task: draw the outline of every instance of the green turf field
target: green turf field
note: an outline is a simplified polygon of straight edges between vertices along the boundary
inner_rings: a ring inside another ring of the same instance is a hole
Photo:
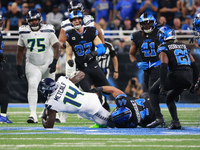
[[[134,149],[145,150],[161,150],[182,149],[186,150],[189,149],[193,149],[200,150],[200,134],[196,135],[99,135],[73,134],[69,134],[67,130],[59,130],[60,133],[55,134],[57,127],[83,127],[87,128],[94,123],[85,119],[79,120],[76,115],[69,114],[66,123],[56,124],[54,130],[47,130],[42,128],[41,119],[38,124],[27,124],[26,121],[29,115],[29,108],[8,108],[8,115],[10,120],[13,121],[13,124],[0,124],[1,129],[0,132],[0,150],[5,150],[9,149],[14,150],[35,149],[60,150],[66,149],[75,150],[73,149],[82,150],[100,150],[104,149],[115,150]],[[200,108],[178,108],[178,112],[181,124],[185,127],[195,127],[200,130],[199,124],[200,122]],[[167,108],[162,108],[162,112],[168,125],[171,119],[169,114]],[[43,108],[38,108],[37,111],[39,115]],[[3,127],[13,127],[9,130],[4,130]],[[114,129],[106,129],[111,131]],[[18,128],[12,128],[14,127],[20,127]],[[38,128],[43,130],[37,130]],[[102,132],[105,129],[101,129]],[[128,132],[132,130],[127,130]],[[153,132],[153,130],[150,131]]]

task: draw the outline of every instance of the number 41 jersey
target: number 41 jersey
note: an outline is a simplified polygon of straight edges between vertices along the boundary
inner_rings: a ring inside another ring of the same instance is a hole
[[[53,56],[52,45],[59,41],[58,40],[55,34],[54,26],[50,24],[41,24],[41,28],[37,31],[33,32],[30,27],[29,25],[24,25],[20,27],[19,28],[19,34],[18,45],[22,47],[26,47],[27,48],[26,57],[26,62],[29,62],[35,65],[35,66],[39,66],[47,64],[49,64],[52,62]]]

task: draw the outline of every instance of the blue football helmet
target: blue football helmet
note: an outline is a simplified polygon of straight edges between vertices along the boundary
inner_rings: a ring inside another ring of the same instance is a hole
[[[195,18],[193,22],[194,31],[195,30],[197,30],[195,31],[200,32],[200,13],[198,13]]]
[[[82,25],[83,25],[83,19],[84,15],[79,11],[77,10],[75,10],[71,12],[69,18],[71,23],[73,20],[73,19],[77,18],[81,18],[82,20],[82,22],[80,22],[80,25],[76,25],[75,27],[72,23],[72,25],[75,29],[79,30]]]
[[[111,119],[115,124],[116,127],[126,127],[126,125],[131,117],[132,117],[132,113],[130,109],[126,107],[122,107],[114,109],[111,115]]]
[[[58,86],[56,82],[57,81],[52,80],[54,79],[48,78],[44,78],[46,79],[42,79],[39,84],[39,91],[43,96],[47,98],[47,97],[53,93],[57,88]]]
[[[156,23],[156,21],[154,17],[153,16],[153,15],[147,13],[143,13],[140,17],[139,20],[140,25],[142,30],[146,33],[147,33],[147,34],[152,32],[155,27]]]
[[[68,12],[70,13],[74,10],[78,10],[82,12],[84,12],[84,6],[81,4],[83,3],[81,3],[77,0],[73,0],[75,1],[71,1],[68,6]]]
[[[41,25],[42,19],[41,13],[36,10],[31,10],[27,13],[26,20],[27,21],[29,26],[30,26],[32,30],[38,30]],[[39,23],[35,24],[31,24],[30,21],[33,20],[34,20],[37,19],[39,20]]]
[[[164,26],[160,28],[157,34],[157,38],[158,37],[161,44],[167,41],[168,40],[175,40],[176,39],[176,35],[174,29],[171,29],[173,28],[166,26]]]

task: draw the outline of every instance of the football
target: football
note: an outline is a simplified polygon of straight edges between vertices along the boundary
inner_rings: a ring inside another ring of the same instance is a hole
[[[82,80],[85,76],[85,73],[81,71],[77,71],[73,72],[70,76],[69,79],[75,84]]]

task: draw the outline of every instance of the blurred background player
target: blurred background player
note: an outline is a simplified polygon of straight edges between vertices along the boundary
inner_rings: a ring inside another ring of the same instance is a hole
[[[22,26],[19,29],[19,35],[17,53],[16,59],[17,61],[17,68],[18,76],[21,80],[24,76],[24,74],[22,70],[23,56],[25,51],[25,47],[27,49],[26,54],[26,67],[25,73],[26,71],[26,77],[28,81],[28,100],[30,111],[30,115],[28,119],[27,118],[27,123],[37,123],[38,121],[36,111],[37,103],[38,99],[38,95],[37,91],[39,83],[42,78],[48,77],[54,79],[55,79],[56,64],[60,54],[60,46],[57,38],[55,34],[54,26],[49,24],[41,24],[42,19],[41,15],[38,11],[34,10],[30,10],[27,15],[27,19],[28,25]],[[52,48],[53,46],[54,51],[53,53]]]
[[[41,81],[39,85],[40,92],[47,98],[46,104],[47,106],[45,109],[42,119],[42,121],[44,128],[53,128],[55,120],[56,114],[57,112],[76,113],[85,118],[89,120],[91,120],[98,124],[98,128],[99,127],[113,126],[113,123],[109,120],[110,116],[110,112],[109,112],[104,108],[102,106],[98,97],[96,93],[90,93],[81,91],[75,84],[83,78],[84,78],[84,73],[80,71],[78,71],[78,73],[74,75],[80,77],[74,77],[70,78],[64,77],[63,76],[59,78],[57,82],[49,78],[46,78]]]
[[[4,46],[3,39],[1,31],[3,30],[3,24],[2,15],[0,15],[0,100],[1,110],[0,119],[0,123],[12,123],[7,117],[8,100],[9,90],[8,92],[7,81],[7,77],[3,67],[6,62],[5,57],[3,53],[3,48]]]
[[[182,129],[177,113],[177,109],[175,103],[175,99],[186,89],[191,89],[196,83],[198,79],[198,75],[199,73],[197,65],[193,57],[190,53],[190,51],[185,44],[177,42],[175,44],[174,40],[176,39],[175,32],[172,28],[165,26],[159,29],[158,35],[160,43],[163,43],[159,47],[157,51],[159,55],[160,61],[161,59],[160,74],[160,78],[153,86],[150,92],[156,95],[160,92],[161,93],[166,91],[170,91],[167,94],[166,101],[168,108],[172,118],[172,121],[168,128],[169,129]],[[156,120],[149,124],[147,127],[152,128],[164,123],[164,119],[161,117],[162,115],[157,116],[158,112],[157,114],[156,112]],[[170,71],[168,74],[168,66]],[[153,100],[152,98],[151,101]]]

